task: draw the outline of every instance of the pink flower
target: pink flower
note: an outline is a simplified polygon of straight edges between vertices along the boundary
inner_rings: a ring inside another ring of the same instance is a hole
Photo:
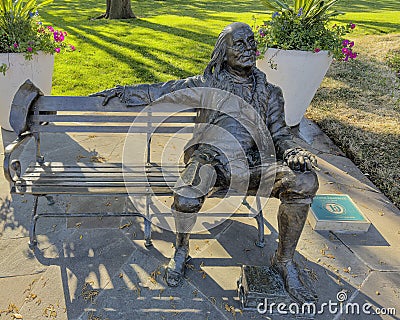
[[[348,48],[342,48],[342,53],[348,55],[349,51],[350,52]]]
[[[73,51],[75,51],[76,48],[74,47],[76,46],[70,45],[70,49]],[[257,51],[256,54],[257,56]]]
[[[58,53],[60,53],[60,48],[55,48],[55,52]]]
[[[52,26],[48,26],[47,28],[50,32],[54,32],[54,28]]]
[[[260,56],[260,52],[257,50],[255,54],[256,56]]]
[[[14,48],[18,48],[19,47],[18,43],[15,43],[13,44]]]
[[[33,48],[31,47],[27,47],[27,51],[30,52],[34,51],[33,50]]]
[[[314,51],[316,53],[320,52],[322,50],[319,48],[315,48]]]
[[[351,23],[350,26],[351,29],[353,29],[357,26],[353,23]]]

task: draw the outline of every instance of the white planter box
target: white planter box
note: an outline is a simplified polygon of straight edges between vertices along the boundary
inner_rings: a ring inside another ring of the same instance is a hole
[[[53,69],[54,65],[54,55],[41,53],[34,55],[32,60],[25,60],[23,54],[19,53],[0,53],[0,65],[4,63],[7,65],[8,69],[4,75],[0,72],[0,126],[4,129],[13,131],[9,123],[9,117],[11,105],[14,96],[19,87],[29,78],[44,94],[48,95],[51,93]]]
[[[257,60],[257,67],[266,74],[268,82],[278,86],[282,89],[285,102],[285,118],[288,126],[294,126],[299,124],[304,114],[322,81],[333,59],[328,55],[328,51],[321,51],[317,53],[308,51],[288,50],[269,48],[266,53],[264,59]],[[276,66],[277,70],[271,67],[271,63]]]

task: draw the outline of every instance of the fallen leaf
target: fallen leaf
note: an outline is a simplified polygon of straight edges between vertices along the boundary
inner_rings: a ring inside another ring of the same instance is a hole
[[[133,223],[134,222],[130,221],[129,222],[121,226],[119,226],[119,229],[122,229],[130,227]],[[136,234],[135,235],[136,237]]]

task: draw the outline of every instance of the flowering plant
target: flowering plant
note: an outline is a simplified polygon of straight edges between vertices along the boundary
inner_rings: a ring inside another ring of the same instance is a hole
[[[327,49],[334,58],[343,60],[354,59],[357,57],[357,53],[353,52],[354,42],[345,38],[345,35],[355,28],[355,24],[351,23],[345,26],[334,25],[330,28],[329,23],[331,18],[343,13],[336,11],[329,10],[338,0],[295,0],[292,7],[286,0],[261,0],[266,7],[274,12],[270,21],[265,21],[263,25],[257,27],[255,17],[254,19],[254,26],[257,45],[257,55],[262,57],[268,48],[275,48],[287,50],[301,50],[317,52]]]
[[[51,54],[55,53],[59,53],[63,50],[74,51],[75,47],[71,45],[67,45],[64,41],[67,33],[59,30],[55,30],[52,26],[45,26],[38,20],[38,9],[54,0],[44,0],[38,5],[35,0],[30,0],[26,2],[22,0],[0,0],[0,53],[24,53],[26,59],[31,59],[33,55],[40,51]]]

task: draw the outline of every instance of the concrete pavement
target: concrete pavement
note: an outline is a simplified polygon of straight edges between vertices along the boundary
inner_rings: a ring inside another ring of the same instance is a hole
[[[138,218],[74,218],[69,220],[54,218],[39,220],[37,229],[39,244],[34,254],[28,247],[28,229],[33,198],[29,196],[10,195],[8,184],[1,173],[0,181],[0,320],[20,317],[27,319],[206,319],[400,319],[400,212],[321,131],[314,123],[304,120],[296,133],[298,141],[318,156],[320,189],[318,193],[344,193],[349,195],[372,223],[368,232],[363,234],[344,234],[329,232],[315,232],[307,223],[298,246],[297,261],[311,275],[319,297],[319,306],[330,301],[337,302],[337,293],[344,290],[348,302],[362,306],[369,302],[372,306],[368,311],[392,312],[392,308],[396,308],[396,315],[361,314],[331,313],[326,309],[313,317],[309,315],[285,315],[253,312],[240,312],[236,286],[242,264],[257,265],[268,265],[270,256],[276,248],[277,230],[276,215],[279,201],[271,198],[264,209],[267,246],[262,249],[255,246],[256,224],[252,217],[231,218],[211,230],[193,235],[191,243],[192,260],[183,285],[178,288],[169,288],[162,279],[163,269],[173,251],[174,234],[155,226],[153,227],[153,248],[145,248],[143,241],[143,221]],[[103,157],[109,161],[121,158],[124,136],[76,134],[46,136],[41,140],[46,159],[54,161],[90,161],[91,157]],[[56,204],[50,208],[42,198],[38,210],[64,212],[99,210],[132,210],[130,202],[123,198],[110,197],[106,198],[55,196]],[[19,156],[25,165],[33,159],[33,143],[28,143]],[[2,130],[2,143],[6,144],[14,139],[14,134]],[[244,206],[238,212],[248,212]]]

